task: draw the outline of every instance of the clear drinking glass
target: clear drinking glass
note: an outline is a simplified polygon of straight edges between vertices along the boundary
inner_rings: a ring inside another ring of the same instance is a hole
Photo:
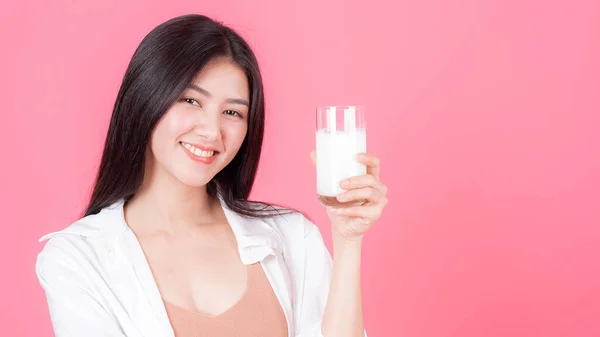
[[[358,153],[366,152],[366,136],[365,109],[361,106],[319,106],[316,112],[316,159],[317,181],[317,196],[321,204],[326,206],[345,207],[362,204],[365,200],[356,200],[349,202],[339,202],[336,197],[344,191],[340,186],[340,182],[347,178],[366,174],[366,166],[358,162],[356,158]]]

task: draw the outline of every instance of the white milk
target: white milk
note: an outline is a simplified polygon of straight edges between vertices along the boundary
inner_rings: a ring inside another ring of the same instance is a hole
[[[334,197],[343,192],[339,185],[341,180],[354,176],[362,175],[366,174],[366,168],[364,164],[359,163],[356,159],[358,153],[366,152],[366,129],[351,129],[351,131],[336,131],[330,132],[326,129],[321,129],[316,131],[317,194],[321,197]]]

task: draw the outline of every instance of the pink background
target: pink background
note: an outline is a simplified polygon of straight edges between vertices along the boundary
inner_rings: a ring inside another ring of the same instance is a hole
[[[482,0],[366,1],[86,1],[6,1],[1,6],[0,92],[2,96],[0,202],[3,229],[0,245],[0,336],[52,336],[44,295],[35,278],[33,261],[42,247],[37,237],[70,224],[83,208],[95,171],[114,99],[130,56],[144,35],[162,21],[187,12],[204,13],[226,22],[246,36],[259,57],[266,83],[268,111],[266,143],[254,197],[302,208],[317,221],[327,240],[331,237],[324,213],[315,198],[315,173],[308,156],[314,145],[314,107],[320,104],[365,104],[368,108],[368,148],[383,159],[382,179],[389,187],[389,205],[382,219],[369,234],[365,244],[363,278],[366,327],[372,336],[487,336],[600,336],[600,3],[596,1],[486,1]]]

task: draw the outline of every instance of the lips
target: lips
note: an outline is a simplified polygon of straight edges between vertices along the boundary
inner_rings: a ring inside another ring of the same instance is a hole
[[[187,154],[195,161],[205,163],[209,163],[213,161],[215,157],[219,152],[212,148],[203,147],[198,145],[184,142],[179,142],[184,149]]]

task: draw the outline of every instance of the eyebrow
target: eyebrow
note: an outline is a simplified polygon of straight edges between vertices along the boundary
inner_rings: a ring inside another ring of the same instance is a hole
[[[188,89],[191,89],[196,91],[208,97],[212,97],[212,94],[206,90],[192,83],[187,86]],[[249,106],[249,102],[248,101],[244,99],[234,98],[229,98],[225,101],[228,103],[239,104]]]

